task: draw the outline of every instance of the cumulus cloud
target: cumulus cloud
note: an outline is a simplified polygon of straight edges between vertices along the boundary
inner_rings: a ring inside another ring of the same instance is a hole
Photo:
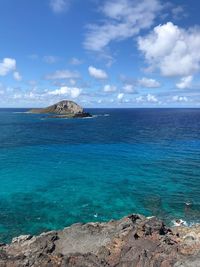
[[[188,102],[188,98],[185,96],[176,96],[178,95],[174,96],[173,95],[172,100],[175,102]]]
[[[115,87],[117,86],[110,85],[108,84],[104,86],[103,91],[106,92],[115,92],[117,88]]]
[[[140,96],[136,98],[136,102],[141,103],[149,102],[150,103],[158,103],[159,102],[156,96],[151,94],[147,94],[146,96]]]
[[[148,94],[147,97],[146,97],[148,102],[154,102],[154,103],[158,102],[158,99],[156,98],[157,97],[151,94]]]
[[[5,87],[5,96],[7,101],[18,100],[28,100],[26,101],[33,100],[39,100],[42,96],[42,94],[37,93],[34,88],[30,91],[23,91],[21,87],[15,87],[17,88],[11,87]],[[18,101],[17,103],[19,103]]]
[[[50,0],[50,7],[54,13],[61,13],[65,11],[69,8],[70,3],[69,0]]]
[[[67,70],[57,70],[56,72],[46,75],[45,78],[46,80],[50,80],[65,79],[72,79],[79,78],[80,76],[78,72],[74,72]]]
[[[79,97],[82,92],[82,88],[75,87],[71,86],[67,87],[67,86],[58,87],[54,90],[55,89],[42,89],[39,87],[35,86],[24,90],[20,87],[7,87],[3,85],[0,84],[0,96],[1,94],[0,102],[4,104],[5,103],[13,103],[18,105],[19,103],[19,106],[23,105],[21,104],[30,106],[47,105],[54,103],[65,98],[70,99],[75,99]]]
[[[154,28],[153,32],[146,36],[138,38],[138,47],[140,51],[142,51],[146,59],[150,66],[154,68],[158,68],[163,76],[189,76],[200,70],[200,29],[198,28],[192,28],[187,30],[180,28],[172,23],[173,22],[169,22],[163,25],[160,25]]]
[[[192,84],[193,76],[189,75],[191,76],[188,76],[181,78],[180,82],[176,84],[176,87],[180,89],[185,89],[190,88]]]
[[[143,87],[150,88],[156,88],[160,87],[160,83],[154,79],[146,78],[144,77],[138,81],[139,85]]]
[[[136,92],[134,86],[131,84],[126,84],[123,86],[123,90],[124,92],[129,94],[134,93]]]
[[[0,95],[3,95],[5,93],[5,89],[3,85],[3,84],[0,83]]]
[[[13,74],[14,79],[17,81],[21,81],[22,79],[22,77],[19,72],[15,71]]]
[[[52,91],[50,91],[47,93],[48,95],[59,96],[63,95],[68,96],[73,98],[77,98],[81,93],[82,90],[80,88],[74,87],[70,87],[64,86],[60,88]]]
[[[16,68],[16,60],[12,58],[5,58],[1,61],[0,62],[0,76],[5,76],[9,73],[14,71]]]
[[[124,97],[124,93],[120,93],[117,95],[117,98],[120,102]]]
[[[116,1],[110,0],[106,1],[101,10],[106,19],[103,23],[99,24],[92,24],[88,26],[88,31],[84,43],[84,47],[89,50],[94,51],[100,51],[102,52],[104,48],[108,46],[110,42],[115,41],[121,41],[130,38],[139,33],[142,29],[147,29],[153,25],[155,19],[162,7],[159,0],[139,0],[141,1],[133,0],[120,0]]]
[[[136,99],[136,101],[137,103],[144,102],[144,97],[142,96],[138,96]]]
[[[98,69],[92,66],[89,66],[88,70],[91,77],[92,77],[99,80],[104,80],[108,78],[108,77],[107,73],[103,70],[102,69]]]

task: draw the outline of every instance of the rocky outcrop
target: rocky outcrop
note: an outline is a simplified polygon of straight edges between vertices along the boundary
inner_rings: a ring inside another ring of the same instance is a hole
[[[172,266],[179,267],[195,267],[200,266],[200,226],[196,226],[191,228],[183,227],[178,227],[171,229],[165,226],[163,222],[154,217],[148,218],[138,215],[131,215],[117,221],[111,221],[107,223],[97,223],[75,224],[60,231],[54,231],[42,234],[39,236],[21,236],[14,239],[10,245],[1,244],[0,249],[0,267],[19,267],[23,266],[42,267],[62,267],[66,266],[85,267],[159,267],[168,267]]]
[[[39,109],[33,109],[29,110],[29,113],[40,114],[50,114],[50,117],[57,118],[66,118],[91,117],[91,115],[83,110],[83,108],[74,102],[72,101],[64,100],[45,108]]]

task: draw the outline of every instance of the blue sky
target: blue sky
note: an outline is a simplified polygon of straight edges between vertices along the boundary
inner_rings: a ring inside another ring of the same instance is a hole
[[[36,107],[45,106],[63,99],[73,100],[86,107],[200,107],[200,20],[199,15],[200,1],[173,0],[169,1],[155,0],[82,0],[0,0],[0,107]]]

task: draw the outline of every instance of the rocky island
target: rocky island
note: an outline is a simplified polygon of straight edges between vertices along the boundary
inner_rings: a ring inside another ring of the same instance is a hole
[[[92,115],[84,111],[84,109],[76,103],[72,101],[66,100],[64,100],[52,105],[45,108],[40,108],[32,109],[28,111],[29,113],[38,114],[49,114],[49,117],[52,118],[77,118],[92,117]]]
[[[53,231],[36,236],[27,235],[14,238],[10,245],[0,244],[0,267],[20,267],[24,266],[41,267],[123,267],[200,267],[200,226],[195,226],[190,228],[182,226],[170,228],[166,227],[164,223],[155,217],[151,217],[147,218],[140,215],[134,214],[117,221],[112,221],[105,223],[99,223],[75,224],[60,231]]]

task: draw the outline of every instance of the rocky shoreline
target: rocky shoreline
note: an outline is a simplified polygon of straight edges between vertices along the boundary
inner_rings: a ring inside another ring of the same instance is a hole
[[[60,231],[53,231],[36,236],[21,236],[13,239],[12,244],[0,244],[0,267],[20,267],[24,266],[41,267],[62,267],[66,266],[87,267],[98,267],[102,266],[107,267],[168,267],[172,266],[179,267],[200,267],[200,226],[186,227],[183,226],[170,228],[166,227],[163,222],[155,217],[147,218],[141,215],[132,214],[117,221],[112,221],[105,223],[99,223],[75,224]]]

